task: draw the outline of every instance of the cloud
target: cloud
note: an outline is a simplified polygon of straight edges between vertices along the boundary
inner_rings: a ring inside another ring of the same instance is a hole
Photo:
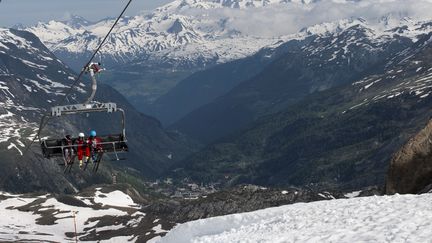
[[[404,17],[408,17],[418,20],[432,20],[432,0],[322,0],[314,3],[306,4],[291,3],[271,5],[262,8],[236,9],[222,8],[209,10],[186,10],[185,13],[193,15],[205,15],[209,23],[223,19],[225,27],[230,29],[239,31],[246,34],[258,36],[264,36],[287,35],[297,32],[302,28],[325,22],[332,22],[342,19],[357,18],[361,17],[372,23],[376,23],[385,16],[390,16],[394,19],[400,19]]]

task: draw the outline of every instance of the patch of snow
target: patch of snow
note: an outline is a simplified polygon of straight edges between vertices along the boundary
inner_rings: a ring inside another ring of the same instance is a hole
[[[167,232],[166,230],[162,229],[162,225],[160,224],[158,224],[158,225],[152,228],[152,230],[153,230],[155,234],[159,234]]]
[[[98,232],[105,231],[113,231],[121,229],[125,228],[124,227],[124,226],[120,224],[121,225],[114,225],[99,227],[97,229]]]
[[[102,243],[118,243],[131,242],[135,242],[135,237],[133,236],[116,236],[118,237],[113,237],[107,240],[101,240],[97,242],[100,243],[98,242]]]
[[[365,90],[369,88],[373,85],[381,81],[383,79],[379,78],[381,79],[378,79],[374,81],[373,81],[364,87]]]
[[[420,96],[421,99],[424,98],[428,97],[430,94],[431,93],[428,93]]]
[[[357,197],[360,195],[361,191],[354,191],[350,193],[346,193],[344,196],[348,198],[352,198]]]
[[[391,95],[387,97],[389,99],[394,98],[401,95],[403,93],[398,92],[396,93]]]
[[[8,50],[10,48],[8,47],[2,43],[0,41],[0,47]],[[1,52],[4,53],[6,52]]]
[[[95,192],[95,197],[94,199],[95,203],[99,203],[103,205],[106,205],[120,207],[135,207],[139,208],[139,205],[135,204],[131,197],[121,191],[114,191],[106,194],[99,191],[99,190]]]
[[[139,225],[143,219],[144,217],[144,215],[140,216],[129,221],[126,225],[128,227],[135,227]]]
[[[13,143],[9,143],[11,144],[6,148],[9,150],[13,148],[14,148],[19,152],[21,156],[23,155],[22,151]]]
[[[37,75],[37,76],[39,79],[47,82],[50,83],[51,87],[56,88],[67,88],[69,87],[61,83],[53,81],[44,75],[38,74]]]
[[[53,58],[46,56],[39,56],[42,60],[47,61],[53,61]]]
[[[45,65],[37,64],[27,60],[22,59],[18,59],[20,60],[26,65],[30,67],[35,68],[42,70],[44,70],[48,67]]]
[[[22,85],[26,88],[27,91],[31,93],[32,92],[32,88],[29,86],[25,84]]]

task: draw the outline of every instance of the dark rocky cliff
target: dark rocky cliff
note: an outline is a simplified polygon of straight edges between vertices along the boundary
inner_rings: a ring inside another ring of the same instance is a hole
[[[391,160],[386,181],[386,194],[405,193],[418,193],[425,189],[428,185],[432,183],[432,119],[424,128],[407,142],[400,150],[396,152]]]

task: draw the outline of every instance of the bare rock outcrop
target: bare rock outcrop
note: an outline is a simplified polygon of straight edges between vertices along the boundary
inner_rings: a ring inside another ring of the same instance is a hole
[[[386,181],[386,194],[393,194],[398,193],[402,194],[413,193],[419,193],[427,186],[432,183],[432,121],[431,119],[425,128],[424,128],[407,142],[400,150],[395,153],[390,163]]]

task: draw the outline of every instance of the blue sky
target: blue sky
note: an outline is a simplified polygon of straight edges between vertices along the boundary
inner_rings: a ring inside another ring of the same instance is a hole
[[[73,14],[82,16],[89,20],[97,20],[118,15],[127,2],[127,0],[1,0],[0,7],[0,26],[5,27],[9,27],[19,23],[27,25],[35,24],[39,21],[48,21],[54,19],[64,19]],[[134,0],[125,15],[135,15],[141,11],[150,10],[171,1],[172,0]]]

